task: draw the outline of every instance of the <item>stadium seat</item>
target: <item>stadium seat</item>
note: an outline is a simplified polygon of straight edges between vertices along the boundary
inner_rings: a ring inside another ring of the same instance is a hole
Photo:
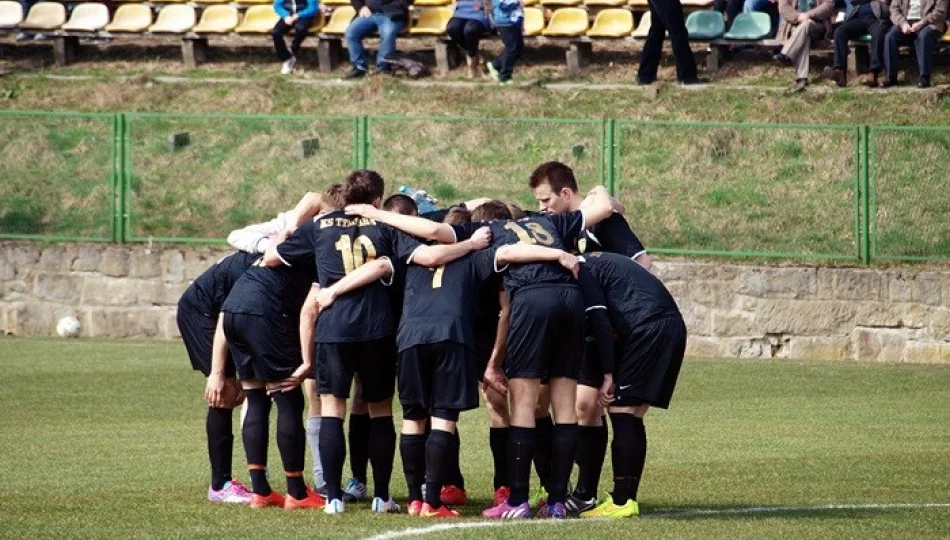
[[[587,33],[588,37],[611,38],[617,38],[629,36],[634,28],[633,14],[629,10],[623,9],[605,9],[598,13],[591,28]]]
[[[627,5],[627,0],[584,0],[584,5],[592,7],[619,7]]]
[[[732,25],[730,30],[724,34],[724,38],[730,40],[758,40],[767,38],[771,32],[771,21],[770,17],[767,13],[759,12],[753,12],[751,13],[742,13],[738,15]]]
[[[540,4],[540,0],[524,0],[523,5],[526,6],[532,6]]]
[[[723,17],[719,11],[706,10],[691,12],[686,21],[689,40],[707,41],[721,38],[725,32],[725,25]]]
[[[648,12],[644,13],[632,35],[635,38],[646,38],[650,30],[651,24],[651,14],[648,10]]]
[[[194,3],[201,5],[229,4],[232,0],[193,0]],[[203,19],[203,13],[202,16]]]
[[[98,3],[81,3],[74,8],[68,21],[60,29],[69,32],[96,32],[104,28],[109,22],[109,10],[104,4]]]
[[[351,21],[356,15],[356,11],[350,6],[344,6],[334,10],[329,21],[320,33],[331,35],[343,35]]]
[[[950,42],[950,28],[948,28],[947,32],[942,36],[941,41],[942,42]],[[866,35],[868,36],[862,36],[861,41],[864,37],[868,37],[867,41],[870,42],[870,35]]]
[[[229,5],[213,5],[204,9],[199,23],[191,30],[198,34],[224,34],[232,32],[239,25],[239,14],[236,7]]]
[[[417,23],[409,31],[409,35],[424,35],[437,36],[444,35],[446,30],[446,26],[453,13],[452,9],[445,7],[435,7],[422,10]]]
[[[649,4],[647,0],[628,0],[627,5],[636,8],[644,8],[649,9]]]
[[[838,11],[835,20],[833,21],[833,25],[838,25],[845,21],[846,14],[844,11]]]
[[[56,29],[63,25],[66,21],[66,11],[63,4],[52,2],[39,2],[33,5],[26,17],[19,25],[20,29],[29,30],[46,31]]]
[[[23,12],[22,5],[16,1],[2,0],[4,1],[0,1],[0,29],[16,28],[23,20]]]
[[[523,35],[528,37],[541,35],[545,25],[544,10],[540,8],[525,8],[524,11],[525,16],[523,28]]]
[[[105,27],[105,31],[119,33],[137,33],[146,31],[153,22],[152,12],[149,6],[142,4],[126,4],[120,6],[115,13],[111,23]]]
[[[416,1],[412,4],[417,7],[429,7],[448,6],[452,4],[452,0],[414,0]]]
[[[189,1],[190,0],[148,0],[154,3],[185,3]]]
[[[681,0],[681,4],[685,7],[695,8],[698,7],[712,7],[714,3],[714,0]]]
[[[241,23],[234,30],[239,34],[266,34],[271,32],[278,21],[279,17],[270,5],[256,5],[248,8]]]
[[[155,23],[149,28],[149,32],[156,33],[164,33],[179,34],[184,33],[192,29],[196,23],[196,13],[194,7],[187,5],[169,5],[162,8],[158,15]]]
[[[268,0],[238,0],[234,3],[238,4],[251,6],[249,5],[264,5],[273,6],[273,2]],[[321,2],[325,4],[329,2]]]
[[[325,0],[321,2],[322,5],[333,6],[350,6],[351,4],[349,0]]]
[[[583,0],[540,0],[540,4],[547,7],[548,6],[554,7],[563,6],[577,6],[583,4]]]
[[[547,26],[541,34],[550,37],[572,37],[585,35],[589,27],[589,21],[587,11],[581,8],[573,8],[569,7],[555,10]]]

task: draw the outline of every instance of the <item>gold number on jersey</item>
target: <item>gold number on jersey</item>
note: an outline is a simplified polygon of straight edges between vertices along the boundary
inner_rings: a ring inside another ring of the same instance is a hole
[[[546,246],[554,245],[554,239],[540,224],[529,222],[526,225],[530,231],[526,230],[520,225],[514,222],[507,222],[504,227],[517,235],[520,243],[527,244],[540,244]]]
[[[436,268],[433,275],[432,286],[433,289],[437,289],[442,287],[442,281],[445,268],[445,264]]]
[[[366,235],[361,235],[356,238],[357,242],[354,245],[349,235],[343,234],[339,239],[334,246],[341,254],[344,267],[345,273],[348,274],[365,263],[376,259],[376,252],[375,247],[370,239]]]

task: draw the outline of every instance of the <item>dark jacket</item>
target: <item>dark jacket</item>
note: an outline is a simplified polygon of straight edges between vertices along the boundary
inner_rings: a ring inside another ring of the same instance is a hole
[[[857,17],[859,9],[859,7],[865,4],[870,4],[875,18],[880,21],[888,21],[890,18],[890,8],[887,0],[853,0],[852,3],[853,8],[847,16],[846,21]]]
[[[352,7],[358,12],[364,7],[369,7],[375,13],[382,12],[391,19],[395,21],[409,21],[409,7],[415,0],[351,0]]]

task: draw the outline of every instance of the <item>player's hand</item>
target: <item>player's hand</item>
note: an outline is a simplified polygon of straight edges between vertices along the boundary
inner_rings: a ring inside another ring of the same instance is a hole
[[[799,24],[806,24],[810,19],[809,15],[805,13],[800,13],[797,18],[798,25]]]
[[[370,9],[368,7],[364,6],[359,11],[359,16],[365,18],[371,17],[372,13]]]
[[[489,366],[486,370],[483,376],[483,385],[486,387],[490,387],[501,395],[503,396],[507,395],[507,379],[500,369],[496,367]]]
[[[911,32],[913,33],[917,33],[921,31],[926,25],[926,24],[922,19],[911,26]]]
[[[294,24],[294,20],[293,17],[288,15],[289,16],[284,17],[283,20],[284,24],[290,26]]]
[[[367,204],[354,204],[350,205],[347,205],[344,210],[347,215],[354,215],[367,218],[372,217],[377,210],[373,205]]]
[[[280,392],[288,392],[302,385],[303,382],[312,371],[312,363],[308,362],[304,362],[288,377],[267,388],[267,393],[272,394]]]
[[[579,262],[576,256],[567,252],[562,252],[558,259],[558,263],[573,274],[574,279],[578,279],[579,269]]]
[[[315,299],[319,313],[329,308],[335,300],[337,296],[335,287],[328,287],[320,290],[316,295]]]
[[[913,33],[913,27],[908,23],[904,23],[901,27],[903,33],[905,34],[909,34]]]
[[[490,229],[488,226],[480,228],[473,233],[470,239],[474,248],[478,250],[486,248],[490,244],[492,237]]]
[[[224,404],[224,398],[225,378],[223,374],[217,374],[213,373],[207,378],[205,392],[205,398],[209,405],[214,408],[221,408]]]
[[[605,374],[603,382],[600,389],[600,393],[599,397],[601,406],[608,407],[615,400],[615,387],[612,374]]]

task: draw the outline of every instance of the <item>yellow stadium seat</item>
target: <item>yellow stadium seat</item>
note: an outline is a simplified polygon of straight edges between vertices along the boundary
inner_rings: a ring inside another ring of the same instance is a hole
[[[22,5],[16,1],[2,0],[4,1],[0,1],[0,28],[13,28],[19,25],[23,20],[24,15]]]
[[[229,5],[213,5],[204,9],[199,22],[191,31],[200,34],[223,34],[232,32],[239,24],[239,15],[236,7]]]
[[[429,7],[448,6],[452,4],[452,0],[414,0],[416,1],[412,4],[417,7]]]
[[[235,32],[242,34],[265,34],[270,33],[279,20],[279,16],[275,12],[271,6],[258,5],[249,7],[245,13],[243,21],[235,28]]]
[[[591,28],[587,33],[589,37],[612,38],[617,38],[629,36],[633,30],[634,26],[633,14],[627,9],[606,9],[598,13]]]
[[[153,22],[151,7],[143,4],[127,4],[119,7],[115,13],[112,22],[105,27],[106,32],[126,33],[137,33],[146,31]]]
[[[627,5],[636,8],[649,8],[648,0],[628,0]]]
[[[233,3],[244,5],[264,5],[273,6],[273,0],[238,0]],[[327,2],[323,2],[324,4]]]
[[[66,12],[63,4],[52,2],[40,2],[33,5],[25,19],[20,23],[19,28],[27,30],[51,30],[56,29],[63,25],[66,21]]]
[[[594,7],[619,7],[627,5],[627,0],[584,0],[584,5]]]
[[[189,1],[190,0],[148,0],[154,3],[185,3]]]
[[[579,8],[561,8],[554,11],[550,21],[542,33],[542,35],[552,37],[572,37],[585,35],[589,27],[589,23],[588,14],[586,10]]]
[[[540,4],[540,0],[524,0],[523,5],[526,6],[531,6]]]
[[[942,36],[941,41],[944,42],[950,42],[950,27],[948,27],[948,29],[946,33]]]
[[[179,34],[184,33],[192,29],[196,23],[196,16],[195,9],[189,5],[169,5],[162,8],[158,15],[155,23],[149,28],[149,32],[156,33],[166,33]]]
[[[523,35],[528,37],[541,35],[545,25],[544,12],[542,8],[525,8],[524,11],[525,17],[523,27]]]
[[[682,5],[685,7],[695,8],[700,7],[710,7],[714,4],[714,0],[681,0]]]
[[[199,4],[206,5],[223,4],[227,4],[231,3],[231,0],[194,0],[194,3]]]
[[[334,10],[329,20],[326,25],[320,32],[324,34],[335,35],[343,35],[351,21],[356,15],[356,11],[350,6],[344,6]]]
[[[444,7],[435,7],[422,10],[417,23],[409,31],[409,35],[422,35],[439,36],[445,34],[446,25],[452,17],[453,12],[450,8]]]
[[[350,0],[323,0],[320,5],[335,6],[350,6],[351,4]]]
[[[575,6],[583,4],[583,0],[540,0],[540,4],[543,6],[549,6],[553,7],[564,6]]]
[[[643,15],[636,29],[632,35],[635,38],[646,38],[650,30],[651,24],[651,13],[646,11]]]
[[[109,22],[109,13],[108,9],[103,3],[79,3],[73,10],[68,22],[61,27],[61,30],[72,32],[95,32],[104,28]]]

